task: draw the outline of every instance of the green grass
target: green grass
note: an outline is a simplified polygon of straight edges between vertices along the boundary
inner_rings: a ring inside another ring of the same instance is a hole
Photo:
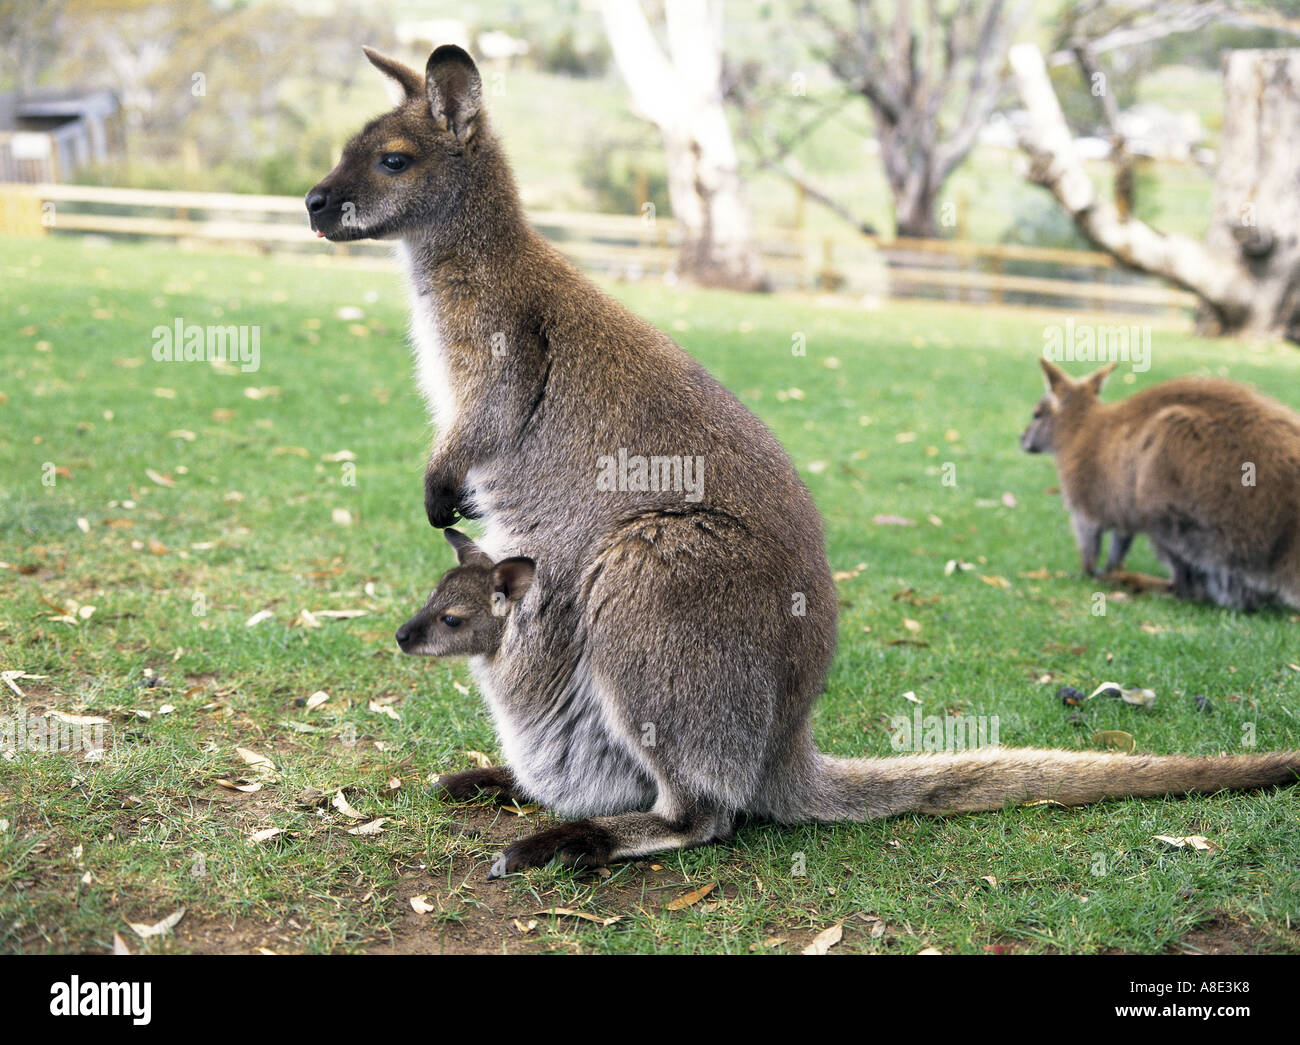
[[[0,364],[0,668],[48,677],[17,680],[29,707],[106,716],[114,741],[102,762],[28,752],[0,765],[0,948],[99,951],[120,931],[137,949],[347,950],[380,947],[613,951],[744,951],[772,936],[797,951],[818,931],[843,920],[842,950],[1162,950],[1206,923],[1247,934],[1250,947],[1300,951],[1300,800],[1294,792],[1121,802],[1072,811],[1042,806],[967,817],[786,829],[750,824],[730,843],[616,868],[610,877],[546,870],[487,885],[486,860],[507,839],[547,818],[443,805],[423,792],[427,778],[496,751],[494,733],[463,665],[400,657],[390,636],[452,560],[423,517],[420,477],[429,434],[404,343],[405,292],[397,273],[57,239],[0,242]],[[1245,616],[1153,597],[1108,601],[1105,616],[1093,615],[1095,585],[1080,578],[1050,459],[1022,456],[1015,441],[1039,392],[1044,315],[902,303],[872,313],[805,300],[632,287],[614,289],[632,308],[670,332],[761,416],[786,446],[823,513],[842,600],[839,652],[815,725],[819,743],[837,754],[889,754],[889,718],[922,705],[923,714],[998,715],[1001,744],[1095,749],[1100,730],[1128,731],[1141,752],[1237,751],[1251,728],[1260,750],[1300,746],[1297,620],[1282,611]],[[1156,328],[1151,372],[1113,379],[1111,397],[1178,374],[1206,371],[1251,382],[1300,406],[1300,358],[1291,348],[1207,341]],[[151,359],[152,328],[175,320],[260,325],[262,369],[249,375]],[[1063,682],[1088,690],[1104,679],[1154,688],[1159,700],[1150,711],[1097,699],[1072,716],[1054,697]],[[367,816],[390,818],[377,836],[352,836],[341,813],[297,802],[304,787],[346,795]],[[229,792],[214,781],[248,774],[236,745],[270,756],[279,774],[255,793]],[[560,905],[622,916],[610,926],[554,917],[522,935],[509,919]],[[185,905],[176,935],[140,943],[122,921],[155,921]],[[308,628],[290,625],[301,609],[366,609],[367,615]],[[1206,834],[1221,852],[1174,851],[1152,836]],[[666,911],[668,899],[710,881],[715,894],[682,912]],[[77,625],[50,619],[71,602],[96,609]],[[322,459],[345,449],[355,455],[356,485],[345,484],[345,463]],[[1156,572],[1148,545],[1138,542],[1130,566]],[[0,688],[0,715],[18,715],[25,702]],[[436,912],[417,916],[405,900],[426,893]],[[270,826],[287,833],[257,846],[245,836]],[[878,514],[908,516],[917,526],[875,525]],[[331,699],[317,710],[295,704],[320,689]],[[344,305],[364,309],[361,321],[336,317]],[[975,567],[945,576],[952,558]],[[790,352],[802,332],[808,355]]]

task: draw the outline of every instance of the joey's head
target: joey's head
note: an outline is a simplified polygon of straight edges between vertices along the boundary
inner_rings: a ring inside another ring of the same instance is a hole
[[[1020,436],[1021,449],[1029,453],[1056,453],[1062,432],[1072,430],[1091,407],[1097,403],[1100,390],[1114,367],[1114,362],[1076,382],[1046,358],[1039,358],[1047,383],[1047,390],[1035,406],[1030,424]]]
[[[466,536],[453,529],[446,529],[445,535],[457,553],[459,565],[443,575],[422,609],[396,631],[396,639],[404,654],[433,656],[464,656],[495,653],[501,643],[507,616],[532,584],[536,572],[533,560],[521,557],[508,558],[496,563]]]
[[[332,241],[399,238],[416,230],[436,232],[458,224],[469,186],[482,175],[479,169],[485,154],[494,150],[483,112],[480,74],[470,56],[460,47],[445,44],[432,52],[423,74],[395,60],[365,47],[366,58],[400,88],[401,100],[395,109],[371,121],[348,142],[336,167],[309,192],[305,200],[312,230]]]

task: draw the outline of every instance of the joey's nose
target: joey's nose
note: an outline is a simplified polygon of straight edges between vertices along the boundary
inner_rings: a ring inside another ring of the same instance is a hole
[[[400,646],[404,646],[410,638],[410,629],[408,625],[404,624],[396,630],[396,640]]]
[[[315,188],[306,197],[306,207],[310,214],[314,215],[322,211],[327,207],[329,199],[328,191]]]

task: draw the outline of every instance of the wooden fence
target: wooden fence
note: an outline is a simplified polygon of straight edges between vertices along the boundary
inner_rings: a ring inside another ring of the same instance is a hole
[[[1110,255],[1096,252],[951,240],[882,239],[857,235],[815,236],[802,230],[769,228],[758,231],[763,264],[774,289],[829,292],[878,299],[894,297],[1083,309],[1126,313],[1181,312],[1195,305],[1194,297],[1150,277],[1124,270]],[[222,243],[264,251],[300,251],[358,257],[387,254],[385,245],[365,242],[326,246],[308,229],[302,200],[292,197],[127,189],[62,184],[4,184],[0,186],[0,234],[89,234],[133,238],[161,238],[183,243]],[[532,211],[529,219],[556,247],[584,269],[619,279],[636,280],[661,276],[672,270],[680,231],[672,220],[620,215]]]

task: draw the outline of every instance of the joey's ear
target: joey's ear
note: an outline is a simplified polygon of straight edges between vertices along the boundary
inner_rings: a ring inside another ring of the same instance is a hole
[[[508,601],[515,602],[522,598],[531,586],[535,575],[535,561],[525,557],[512,557],[497,563],[493,569],[491,578],[494,592],[502,592]]]
[[[1082,383],[1090,388],[1094,394],[1098,394],[1109,376],[1116,367],[1116,362],[1112,362],[1085,378]]]
[[[424,78],[416,70],[369,47],[363,47],[363,51],[372,65],[387,76],[400,87],[407,101],[423,98],[425,92]]]
[[[443,129],[448,130],[461,142],[468,140],[476,128],[481,105],[481,79],[471,56],[459,46],[447,44],[433,51],[426,66],[425,85],[433,118]]]
[[[491,567],[491,559],[469,537],[454,529],[449,528],[444,531],[444,536],[456,552],[459,564],[464,565],[475,563]]]
[[[1045,376],[1048,389],[1059,398],[1072,386],[1072,382],[1068,375],[1045,357],[1040,356],[1039,361]]]

